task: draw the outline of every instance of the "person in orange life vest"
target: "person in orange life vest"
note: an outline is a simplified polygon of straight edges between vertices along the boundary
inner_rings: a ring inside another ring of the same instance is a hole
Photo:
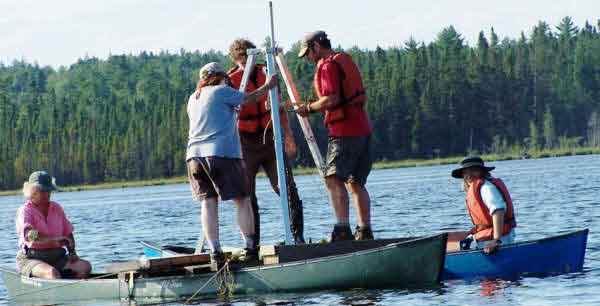
[[[327,187],[337,221],[331,235],[331,241],[356,239],[360,240],[373,239],[371,227],[370,204],[369,194],[365,186],[372,164],[370,145],[370,136],[372,132],[372,128],[365,110],[366,96],[359,70],[349,54],[332,50],[330,41],[324,31],[317,31],[307,35],[304,39],[298,56],[309,60],[317,65],[314,81],[314,85],[318,100],[299,105],[296,111],[299,115],[304,116],[317,111],[324,112],[326,125],[328,129],[328,147],[326,161],[325,178]],[[353,236],[349,224],[349,199],[348,192],[350,192],[354,203],[357,209],[358,225]]]
[[[474,225],[470,231],[464,232],[450,232],[448,238],[448,251],[456,251],[460,249],[469,249],[472,241],[476,248],[482,248],[485,253],[492,253],[498,249],[502,243],[513,243],[515,238],[515,231],[516,223],[513,202],[506,186],[501,179],[492,177],[489,172],[496,168],[484,166],[484,161],[479,157],[467,157],[461,161],[460,167],[452,171],[452,177],[464,179],[464,189],[466,193],[466,203],[468,212]]]
[[[273,190],[279,195],[276,157],[272,124],[267,95],[264,95],[258,103],[243,105],[240,109],[238,120],[238,128],[245,162],[250,185],[250,193],[255,222],[255,231],[256,239],[260,239],[260,222],[259,208],[256,193],[256,176],[260,168],[262,167],[270,181]],[[290,159],[294,159],[296,154],[296,147],[291,130],[289,126],[286,113],[282,111],[280,116],[283,129],[286,153],[287,157],[285,161],[290,211],[290,227],[296,243],[304,243],[303,230],[303,207],[294,181]],[[247,50],[256,48],[253,43],[245,39],[237,39],[230,45],[229,54],[232,60],[237,65],[228,72],[232,87],[239,89],[247,59]],[[264,65],[256,64],[251,74],[246,89],[248,93],[266,82],[266,74],[264,70]]]

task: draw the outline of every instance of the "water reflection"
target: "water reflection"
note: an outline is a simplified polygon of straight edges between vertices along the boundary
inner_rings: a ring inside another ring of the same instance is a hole
[[[493,280],[482,280],[480,284],[481,296],[490,297],[495,295],[501,293],[505,286],[504,281],[502,280],[495,279]]]
[[[344,305],[361,306],[375,305],[382,301],[382,296],[381,291],[377,290],[355,290],[348,294],[343,295],[341,299],[340,304]]]

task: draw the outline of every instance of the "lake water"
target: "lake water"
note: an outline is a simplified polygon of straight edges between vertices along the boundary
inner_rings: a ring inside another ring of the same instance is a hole
[[[230,303],[237,305],[281,305],[291,303],[301,305],[473,305],[600,305],[600,155],[496,162],[490,164],[498,167],[493,174],[504,179],[514,198],[518,222],[517,240],[534,239],[584,228],[591,229],[583,272],[543,278],[523,278],[511,281],[446,281],[439,288],[420,290],[371,290],[325,291],[296,294],[276,294],[256,296],[237,296],[230,300],[208,300],[203,302],[215,304]],[[181,185],[103,190],[53,194],[53,199],[61,204],[74,225],[79,255],[93,263],[95,271],[101,271],[111,261],[132,259],[141,255],[140,240],[150,240],[165,244],[194,245],[200,231],[198,205],[192,201],[188,186]],[[449,175],[452,165],[372,171],[367,186],[372,198],[373,227],[377,238],[426,235],[452,229],[470,229],[470,221],[465,210],[461,181],[453,179]],[[315,241],[326,237],[332,226],[333,218],[322,180],[316,176],[301,176],[296,178],[304,204],[306,237]],[[257,185],[262,221],[262,240],[264,244],[282,241],[283,237],[278,201],[265,179],[260,179]],[[12,197],[0,197],[0,260],[2,264],[14,264],[17,242],[14,226],[15,211],[23,202],[22,197]],[[242,245],[235,222],[232,204],[226,203],[220,206],[221,238],[224,245]],[[9,302],[6,290],[0,279],[0,304]]]

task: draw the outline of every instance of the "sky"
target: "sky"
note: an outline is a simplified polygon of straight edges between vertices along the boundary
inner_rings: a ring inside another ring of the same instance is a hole
[[[207,51],[211,49],[226,52],[229,44],[234,38],[243,37],[261,43],[269,33],[268,1],[200,0],[50,0],[0,0],[0,63],[9,64],[16,59],[57,67],[61,65],[67,66],[85,56],[105,58],[110,54],[136,54],[142,51],[156,51],[167,50],[176,52],[181,49]],[[325,30],[335,46],[349,47],[356,46],[365,49],[400,46],[412,36],[418,41],[431,42],[444,27],[453,25],[470,45],[476,41],[479,31],[483,30],[488,34],[492,26],[500,37],[517,38],[522,30],[528,35],[535,24],[540,20],[546,21],[554,28],[564,16],[571,16],[580,28],[586,20],[595,26],[600,18],[600,0],[504,0],[500,1],[442,0],[300,0],[274,0],[275,38],[281,47],[288,48],[310,31]]]

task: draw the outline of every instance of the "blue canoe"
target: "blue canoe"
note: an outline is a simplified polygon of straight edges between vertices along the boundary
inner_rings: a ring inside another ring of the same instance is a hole
[[[504,245],[494,254],[488,255],[479,250],[452,252],[446,254],[444,269],[441,280],[460,279],[499,278],[512,279],[519,276],[545,276],[582,271],[588,235],[588,229],[573,232],[546,238]],[[178,246],[161,246],[148,242],[142,242],[145,257],[162,257],[193,253],[195,249]]]
[[[541,239],[515,243],[502,246],[496,253],[488,255],[479,250],[452,252],[446,253],[445,267],[442,278],[447,279],[501,278],[512,278],[520,276],[546,276],[581,271],[583,267],[587,241],[588,229],[578,231]]]

